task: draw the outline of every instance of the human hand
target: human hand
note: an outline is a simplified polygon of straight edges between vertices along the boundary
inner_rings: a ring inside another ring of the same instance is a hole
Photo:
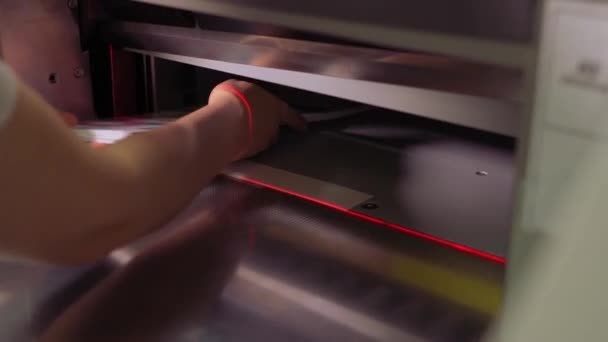
[[[285,125],[298,130],[303,130],[307,127],[305,121],[285,103],[259,86],[244,81],[228,80],[215,87],[211,93],[209,99],[209,105],[229,105],[234,106],[243,113],[243,131],[246,132],[243,145],[243,150],[238,157],[242,158],[254,155],[266,149],[275,141],[281,125]]]

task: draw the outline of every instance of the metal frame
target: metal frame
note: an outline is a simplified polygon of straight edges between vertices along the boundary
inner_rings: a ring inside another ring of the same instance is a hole
[[[148,55],[302,89],[398,111],[405,112],[510,136],[517,136],[520,125],[519,119],[520,105],[518,92],[522,83],[521,72],[495,67],[485,66],[453,59],[375,49],[299,41],[288,39],[142,24],[122,23],[109,26],[104,29],[104,38],[114,46]]]
[[[507,1],[468,0],[455,3],[449,0],[419,1],[388,0],[371,2],[367,1],[307,1],[294,7],[282,1],[200,0],[138,0],[142,2],[249,21],[268,23],[308,31],[316,32],[393,48],[417,50],[465,58],[481,62],[514,67],[528,67],[534,58],[533,37],[533,22],[536,2],[527,0]],[[391,15],[386,17],[387,10]]]

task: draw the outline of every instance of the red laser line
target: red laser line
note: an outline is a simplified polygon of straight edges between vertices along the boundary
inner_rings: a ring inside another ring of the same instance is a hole
[[[295,197],[347,214],[354,217],[392,229],[429,241],[472,255],[478,257],[501,264],[506,264],[506,259],[498,256],[463,245],[447,240],[443,239],[405,227],[376,218],[368,215],[362,214],[340,206],[282,188],[246,177],[239,177],[239,179],[247,183],[260,186],[272,190]]]
[[[250,145],[253,139],[253,133],[254,129],[253,122],[253,113],[252,108],[249,102],[243,94],[233,87],[227,84],[221,84],[219,87],[233,94],[242,102],[246,109],[248,116],[248,141],[245,147],[243,152],[241,152],[241,156],[246,155]]]

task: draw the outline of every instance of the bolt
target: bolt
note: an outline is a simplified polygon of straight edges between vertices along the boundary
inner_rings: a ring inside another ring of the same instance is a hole
[[[76,9],[78,6],[78,0],[68,0],[67,3],[68,8],[72,9]]]
[[[377,204],[373,203],[366,203],[360,206],[363,207],[361,208],[368,210],[373,210],[378,209],[379,206]]]
[[[85,73],[83,68],[79,67],[78,67],[73,70],[74,77],[79,78],[83,77]]]

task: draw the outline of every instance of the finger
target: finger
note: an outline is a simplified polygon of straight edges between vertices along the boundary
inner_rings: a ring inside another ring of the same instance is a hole
[[[299,131],[305,131],[307,127],[307,123],[298,113],[288,106],[287,108],[283,113],[281,117],[281,123]]]

